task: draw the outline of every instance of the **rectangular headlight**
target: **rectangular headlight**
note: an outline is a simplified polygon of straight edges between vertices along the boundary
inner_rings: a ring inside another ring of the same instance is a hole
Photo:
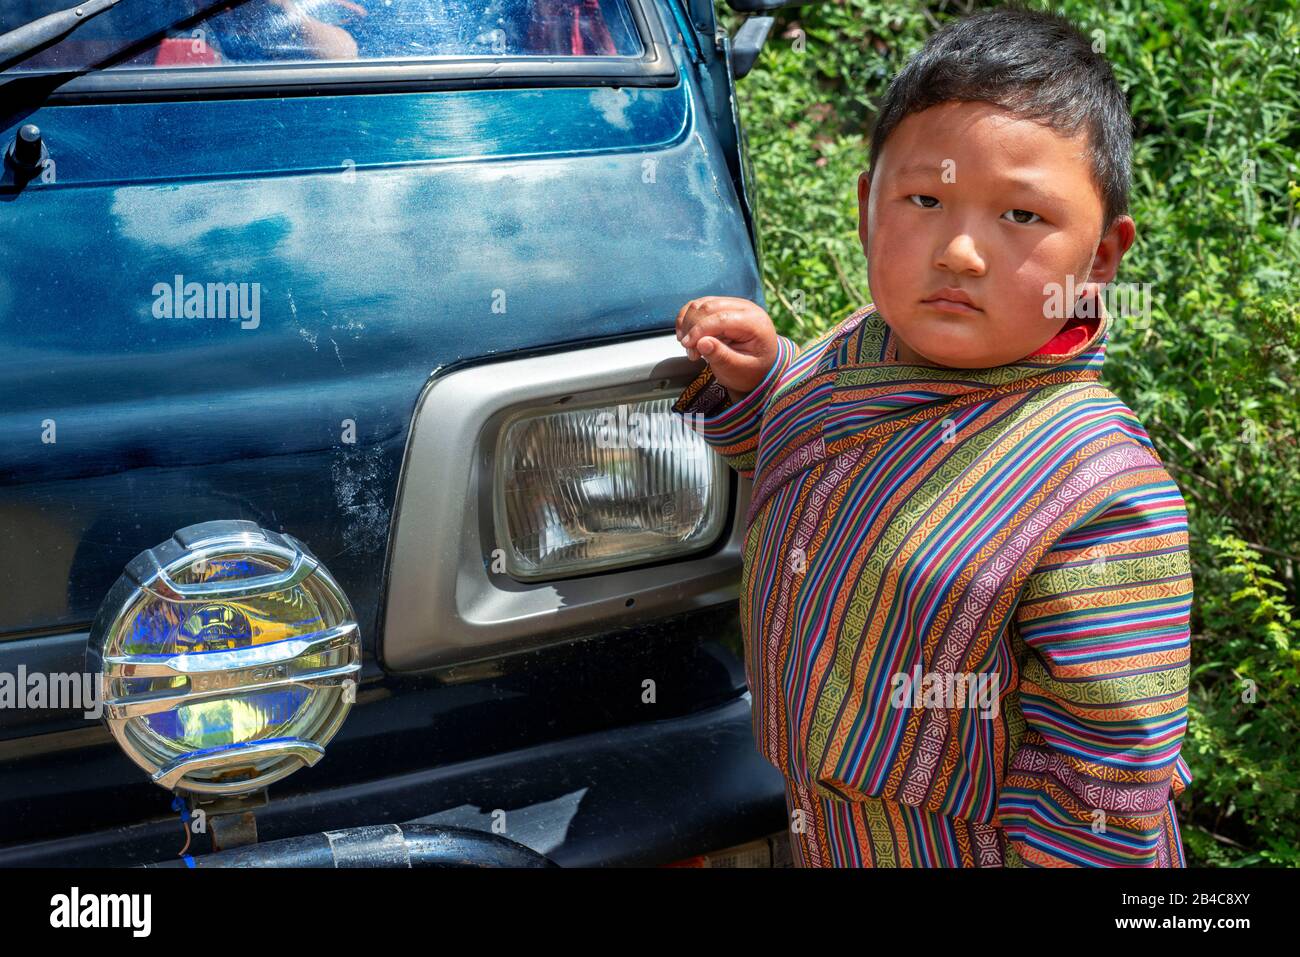
[[[725,463],[671,409],[673,398],[654,398],[554,412],[523,412],[502,426],[496,456],[494,511],[497,544],[504,550],[506,572],[519,579],[548,579],[662,560],[700,551],[716,541],[726,521],[728,481]]]

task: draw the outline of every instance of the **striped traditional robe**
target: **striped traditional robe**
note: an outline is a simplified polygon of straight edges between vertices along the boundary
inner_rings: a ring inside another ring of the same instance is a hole
[[[956,370],[899,363],[893,331],[869,305],[802,350],[781,336],[778,361],[759,388],[734,405],[706,367],[673,406],[742,476],[753,477],[741,588],[741,617],[757,747],[786,776],[795,861],[808,866],[1183,866],[1184,860],[1172,800],[1192,778],[1179,752],[1186,725],[1192,588],[1185,503],[1135,414],[1098,382],[1111,320],[1104,311],[1059,355],[1048,347],[1018,362],[989,369]]]

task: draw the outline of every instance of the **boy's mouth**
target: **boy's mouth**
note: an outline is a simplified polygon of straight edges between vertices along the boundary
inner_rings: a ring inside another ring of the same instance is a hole
[[[952,287],[947,287],[934,292],[920,301],[938,311],[961,315],[968,315],[983,312],[965,291]]]

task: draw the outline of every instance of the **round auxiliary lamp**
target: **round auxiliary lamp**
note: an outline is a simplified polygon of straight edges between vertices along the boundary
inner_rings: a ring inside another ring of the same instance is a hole
[[[326,568],[295,538],[243,521],[212,521],[190,526],[134,559],[106,596],[91,627],[86,671],[102,675],[103,718],[120,748],[162,788],[193,794],[232,797],[251,793],[319,761],[352,706],[362,660],[358,628],[349,600]]]

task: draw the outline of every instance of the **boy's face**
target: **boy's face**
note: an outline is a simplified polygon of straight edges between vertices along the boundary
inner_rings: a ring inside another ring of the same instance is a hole
[[[905,117],[889,136],[878,157],[873,178],[863,172],[858,185],[860,238],[868,261],[870,287],[876,308],[897,336],[900,362],[981,369],[1018,361],[1051,340],[1068,319],[1046,305],[1064,290],[1091,291],[1089,284],[1109,283],[1134,236],[1133,220],[1122,216],[1101,236],[1105,204],[1093,178],[1086,130],[1070,138],[1034,121],[1019,118],[992,104],[951,101]]]

